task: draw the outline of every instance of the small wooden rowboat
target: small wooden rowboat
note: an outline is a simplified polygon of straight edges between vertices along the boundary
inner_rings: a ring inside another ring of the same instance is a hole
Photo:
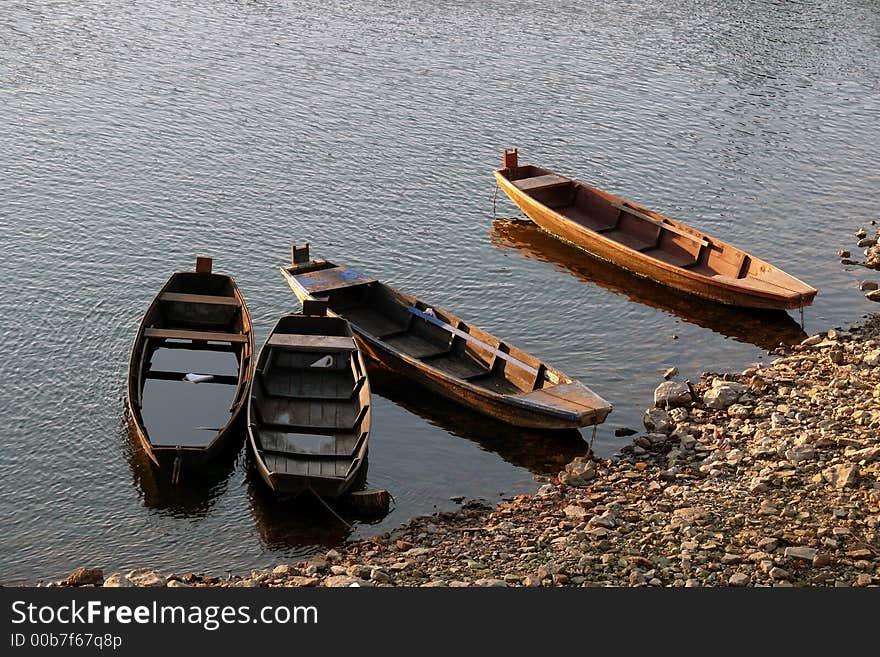
[[[679,222],[607,192],[536,166],[518,166],[517,149],[504,152],[504,168],[494,171],[498,185],[527,216],[547,232],[593,255],[658,283],[724,304],[753,308],[776,309],[802,308],[812,303],[817,290],[752,255]]]
[[[245,302],[232,277],[213,273],[211,259],[199,257],[194,272],[173,273],[149,306],[138,329],[129,358],[127,401],[134,429],[149,458],[158,465],[175,464],[175,472],[182,465],[197,465],[217,456],[238,442],[241,434],[237,425],[249,389],[254,345],[251,322]]]
[[[386,368],[417,381],[432,391],[512,425],[541,429],[569,429],[602,423],[612,406],[585,386],[521,350],[439,308],[350,269],[324,260],[310,260],[307,244],[300,248],[293,246],[293,263],[280,269],[299,300],[321,299],[327,301],[331,311],[349,321],[365,353]]]
[[[248,406],[248,425],[249,443],[260,475],[273,491],[286,494],[297,494],[310,489],[321,497],[338,498],[365,480],[369,435],[371,423],[370,389],[365,366],[348,322],[339,317],[326,316],[326,302],[306,301],[303,305],[303,313],[286,315],[280,318],[259,353]]]

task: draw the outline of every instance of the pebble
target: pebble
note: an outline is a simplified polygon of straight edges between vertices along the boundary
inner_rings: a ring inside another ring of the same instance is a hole
[[[657,387],[654,394],[654,406],[663,408],[670,407],[683,406],[691,403],[692,399],[689,387],[683,383],[671,381],[666,381]]]

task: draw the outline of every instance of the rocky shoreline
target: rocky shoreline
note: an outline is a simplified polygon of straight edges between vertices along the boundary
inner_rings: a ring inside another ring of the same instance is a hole
[[[880,315],[849,331],[829,330],[792,347],[779,347],[774,362],[736,374],[704,374],[697,383],[665,381],[655,391],[655,406],[645,412],[645,429],[615,459],[578,458],[532,495],[520,496],[492,507],[478,502],[467,502],[459,510],[415,518],[397,530],[331,550],[322,557],[239,576],[169,575],[145,569],[105,576],[99,569],[81,569],[53,586],[411,586],[648,586],[681,587],[738,586],[873,586],[880,584]]]

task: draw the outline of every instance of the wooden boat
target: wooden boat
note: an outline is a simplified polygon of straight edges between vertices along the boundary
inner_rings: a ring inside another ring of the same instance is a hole
[[[365,354],[398,374],[409,377],[435,392],[490,416],[516,426],[543,429],[569,429],[602,423],[611,410],[611,405],[584,385],[519,349],[437,307],[348,268],[323,260],[310,260],[308,244],[293,248],[293,263],[280,269],[299,300],[322,299],[328,301],[330,310],[349,321]]]
[[[517,150],[504,151],[504,167],[494,172],[498,185],[527,216],[547,232],[593,255],[658,283],[724,304],[763,309],[789,309],[802,308],[812,303],[817,290],[755,256],[656,212],[581,182],[532,165],[518,166]]]
[[[280,317],[259,353],[248,405],[248,428],[249,442],[260,476],[277,493],[297,494],[310,489],[321,497],[338,498],[365,480],[368,444],[371,422],[370,389],[365,366],[348,322],[337,316],[326,316],[326,302],[306,301],[301,315],[291,314]]]
[[[212,273],[212,259],[199,257],[194,272],[173,273],[151,303],[139,326],[129,358],[127,401],[135,431],[149,458],[158,465],[174,464],[175,472],[182,466],[198,465],[219,455],[236,444],[241,436],[238,425],[250,383],[254,345],[251,322],[245,301],[231,276]]]

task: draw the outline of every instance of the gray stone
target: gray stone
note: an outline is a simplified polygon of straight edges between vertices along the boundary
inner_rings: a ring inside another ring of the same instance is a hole
[[[739,587],[748,585],[750,579],[748,575],[744,573],[735,573],[729,578],[728,583],[731,586],[735,586]]]
[[[679,369],[673,366],[665,370],[663,375],[664,379],[668,380],[678,375],[679,373]]]
[[[795,546],[785,547],[784,556],[790,558],[806,561],[813,562],[818,552],[815,548]]]
[[[650,432],[654,432],[666,434],[670,431],[670,422],[668,413],[664,410],[660,408],[647,409],[644,415],[643,422],[646,429]]]
[[[314,587],[319,585],[321,579],[314,577],[293,576],[285,580],[285,585],[292,587]]]
[[[692,397],[689,388],[686,384],[672,381],[666,381],[657,387],[654,394],[654,403],[655,407],[673,407],[689,405],[692,401]]]
[[[382,570],[378,568],[373,568],[370,572],[369,578],[373,581],[379,583],[387,583],[391,582],[391,577],[386,573]]]
[[[860,239],[857,245],[859,248],[870,247],[877,245],[877,238],[865,237]]]
[[[880,302],[880,289],[866,293],[865,297],[869,300],[877,302]]]
[[[587,517],[588,513],[583,507],[576,505],[567,505],[563,510],[564,513],[568,518],[579,521],[583,521]]]
[[[273,568],[272,574],[277,577],[281,577],[290,575],[292,573],[292,569],[290,565],[285,564],[279,565]]]
[[[361,579],[365,579],[370,577],[373,569],[369,566],[360,564],[353,564],[347,568],[345,574]]]
[[[877,350],[870,352],[863,357],[862,362],[864,364],[872,367],[880,365],[880,350]],[[880,301],[880,295],[876,300]],[[880,293],[880,290],[877,291]]]
[[[171,579],[166,583],[166,587],[171,588],[190,588],[191,585],[178,579]]]
[[[859,289],[862,291],[870,291],[877,290],[880,286],[876,281],[862,280],[859,285]]]
[[[830,467],[822,472],[823,476],[827,482],[835,488],[841,490],[845,488],[854,486],[859,476],[859,464],[847,463]]]
[[[138,568],[130,571],[126,576],[136,587],[164,587],[166,584],[166,578],[162,576],[157,572],[153,570],[142,568]]]
[[[477,586],[486,587],[508,587],[508,583],[502,579],[492,578],[481,578],[483,579],[478,579],[474,582]]]
[[[814,448],[810,447],[798,447],[786,451],[785,456],[788,461],[794,464],[796,464],[807,461],[812,461],[816,459],[816,452]]]
[[[327,577],[323,582],[321,586],[334,588],[349,587],[366,587],[371,586],[371,583],[358,577],[355,577],[347,575],[335,575]]]
[[[566,465],[564,472],[560,473],[559,478],[560,482],[571,486],[578,487],[584,486],[596,477],[596,471],[595,466],[592,462],[574,461]]]
[[[790,573],[784,569],[776,566],[770,568],[769,573],[770,578],[777,580],[786,580],[790,579]]]
[[[831,556],[827,553],[823,552],[818,552],[813,559],[812,563],[813,567],[822,567],[830,565],[832,562]]]
[[[722,382],[706,391],[703,397],[704,404],[709,408],[721,410],[726,409],[737,402],[739,398],[745,391],[745,386],[735,386],[726,382]]]
[[[869,447],[869,448],[854,450],[849,449],[845,450],[845,456],[853,461],[858,462],[870,463],[880,458],[880,447]]]
[[[741,404],[735,403],[730,406],[727,410],[728,416],[734,418],[743,419],[750,418],[752,410],[750,407]]]
[[[112,574],[104,580],[103,587],[112,588],[123,588],[132,587],[135,585],[124,574],[116,572]]]
[[[429,554],[434,551],[434,548],[420,547],[415,547],[406,551],[404,554],[409,557],[418,557],[425,556]]]

